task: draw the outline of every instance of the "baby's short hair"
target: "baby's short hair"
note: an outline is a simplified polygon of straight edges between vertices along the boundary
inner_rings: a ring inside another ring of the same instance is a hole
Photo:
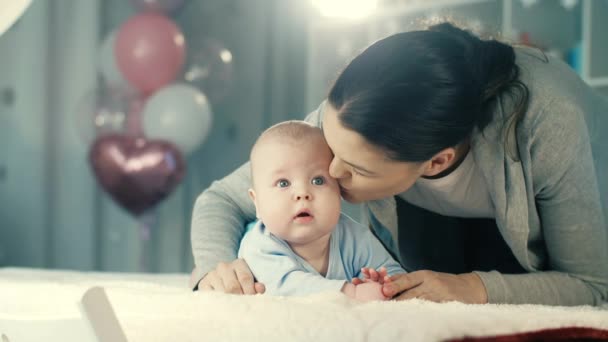
[[[287,121],[281,122],[270,127],[263,132],[258,140],[266,136],[270,136],[280,138],[289,138],[295,140],[299,140],[307,138],[311,135],[320,133],[320,129],[317,127],[305,121],[299,120],[291,120]]]
[[[253,161],[257,149],[261,144],[273,141],[280,143],[291,144],[305,144],[310,142],[309,139],[324,139],[321,129],[318,127],[301,120],[291,120],[278,123],[268,128],[258,137],[251,150],[250,155],[252,184],[255,182],[253,175],[254,162]]]
[[[322,137],[321,129],[305,121],[297,120],[290,120],[275,124],[264,131],[258,138],[251,149],[250,160],[257,146],[268,139],[276,139],[286,143],[299,143],[313,137]]]

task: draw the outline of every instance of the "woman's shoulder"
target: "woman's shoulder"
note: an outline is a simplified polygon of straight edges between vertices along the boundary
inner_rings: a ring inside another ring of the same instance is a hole
[[[580,75],[575,72],[572,68],[561,59],[548,55],[537,49],[527,48],[516,48],[516,62],[520,69],[520,78],[523,84],[525,84],[530,93],[530,100],[532,105],[538,104],[543,105],[555,105],[561,102],[579,103],[583,104],[597,98],[598,94],[588,85],[584,82]]]
[[[520,79],[528,88],[537,101],[543,101],[552,100],[561,95],[571,96],[575,96],[582,91],[589,89],[579,75],[567,64],[562,60],[547,54],[537,48],[523,47],[515,48],[516,54],[516,63],[520,69]]]
[[[528,100],[525,112],[517,123],[515,130],[503,128],[511,127],[509,119],[517,107],[518,96],[505,95],[501,98],[496,110],[494,122],[481,133],[475,135],[474,140],[479,160],[485,159],[494,160],[496,146],[504,146],[509,152],[504,156],[512,156],[516,153],[529,155],[533,149],[537,153],[543,153],[553,150],[560,150],[559,158],[575,155],[580,147],[589,143],[589,131],[608,110],[608,102],[583,81],[576,72],[561,60],[547,55],[538,49],[524,48],[516,48],[516,62],[520,70],[520,80],[528,92]],[[510,134],[506,138],[504,134]]]
[[[524,130],[528,134],[540,125],[549,122],[553,125],[577,125],[586,121],[595,116],[595,112],[608,112],[608,102],[596,93],[591,87],[587,85],[573,69],[560,59],[547,55],[538,49],[526,48],[516,48],[516,60],[520,70],[520,80],[527,88],[529,95],[527,110],[520,123],[520,130]]]
[[[322,127],[323,111],[324,107],[326,103],[326,100],[323,100],[317,108],[308,114],[306,116],[304,120],[305,121],[309,123],[318,127]]]

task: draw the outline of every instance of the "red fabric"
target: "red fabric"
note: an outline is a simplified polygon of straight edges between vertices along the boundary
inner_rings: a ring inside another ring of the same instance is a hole
[[[456,339],[450,339],[449,342],[483,342],[487,341],[504,342],[521,342],[544,341],[601,341],[608,341],[608,330],[590,328],[569,327],[563,328],[549,329],[527,332],[504,335],[476,337],[467,337]]]

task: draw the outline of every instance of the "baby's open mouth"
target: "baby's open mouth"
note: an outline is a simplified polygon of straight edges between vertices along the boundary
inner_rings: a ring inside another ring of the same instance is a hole
[[[294,217],[294,219],[303,218],[312,218],[313,216],[310,212],[309,210],[305,209],[306,210],[299,211]]]

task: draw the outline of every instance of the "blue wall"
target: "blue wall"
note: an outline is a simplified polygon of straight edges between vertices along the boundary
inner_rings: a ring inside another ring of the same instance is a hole
[[[51,1],[35,0],[22,19],[0,39],[0,218],[0,265],[77,269],[84,270],[141,271],[140,257],[145,256],[148,271],[190,271],[192,263],[189,230],[192,206],[197,195],[214,180],[220,178],[246,160],[250,146],[261,130],[272,122],[305,115],[303,88],[303,46],[292,46],[304,40],[294,38],[304,35],[303,22],[288,15],[269,17],[270,13],[281,9],[288,2],[264,1],[187,1],[186,6],[172,17],[190,40],[210,36],[222,41],[233,53],[236,72],[234,89],[227,99],[213,108],[214,118],[211,134],[201,148],[188,158],[188,172],[182,184],[157,209],[157,220],[152,230],[152,239],[145,244],[139,236],[139,222],[115,204],[97,185],[87,162],[87,147],[79,137],[75,125],[75,110],[81,97],[96,84],[99,47],[105,36],[135,12],[128,0]],[[278,94],[277,89],[294,94]]]
[[[310,31],[309,0],[186,0],[186,6],[173,16],[190,43],[207,36],[221,40],[233,54],[236,73],[234,89],[225,101],[213,107],[214,119],[210,135],[202,147],[187,159],[188,171],[183,183],[157,208],[151,241],[144,243],[139,235],[139,222],[119,207],[98,187],[87,162],[88,148],[79,137],[75,124],[75,110],[81,97],[96,85],[99,48],[105,36],[136,12],[127,0],[48,1],[35,0],[21,20],[0,39],[0,266],[23,266],[87,270],[142,271],[141,257],[145,260],[147,272],[189,272],[192,266],[190,244],[190,216],[195,197],[214,180],[222,177],[246,160],[251,144],[264,127],[282,120],[302,117],[317,106],[337,72],[351,56],[370,42],[395,30],[403,30],[413,20],[404,17],[401,23],[378,16],[373,23],[322,25]],[[525,28],[523,21],[542,26],[540,33],[554,36],[544,28],[561,29],[569,34],[554,34],[570,42],[579,36],[581,6],[573,12],[565,12],[556,1],[544,0],[533,11],[556,14],[557,21],[564,21],[562,17],[576,17],[568,25],[553,25],[533,20],[535,13],[514,17],[514,24]],[[608,135],[595,124],[594,141],[601,191],[608,196]],[[499,10],[504,7],[498,2],[471,2],[472,11],[481,13],[492,27],[504,25]],[[608,70],[608,48],[602,48],[591,70]],[[356,217],[357,207],[347,206],[347,211]],[[608,82],[597,90],[608,95]],[[468,17],[470,9],[464,6],[458,9]],[[608,116],[599,121],[608,127]],[[608,25],[597,19],[595,25]],[[608,202],[605,198],[604,207],[608,212]]]

